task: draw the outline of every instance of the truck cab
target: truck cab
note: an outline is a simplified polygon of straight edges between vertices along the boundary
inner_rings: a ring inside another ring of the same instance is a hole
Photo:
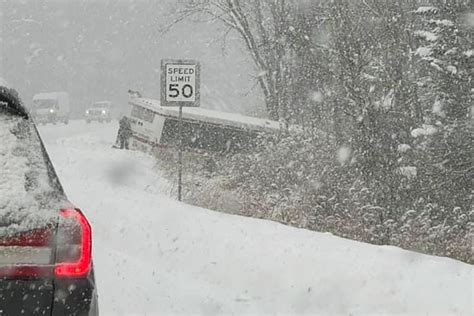
[[[69,97],[68,93],[64,92],[51,92],[49,93],[42,93],[36,94],[33,98],[33,102],[32,113],[37,123],[41,124],[45,124],[50,123],[55,124],[61,122],[68,124],[69,120],[70,108],[69,101]]]
[[[105,122],[109,122],[112,120],[113,116],[113,106],[111,102],[109,101],[99,101],[92,103],[85,111],[85,119],[88,124],[92,121]]]

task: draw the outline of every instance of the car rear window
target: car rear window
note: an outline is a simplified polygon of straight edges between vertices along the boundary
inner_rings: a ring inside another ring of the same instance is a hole
[[[57,189],[51,180],[51,172],[39,137],[33,122],[29,119],[0,111],[0,237],[12,235],[46,226],[54,221],[64,200],[61,190]],[[0,108],[6,104],[0,103]]]

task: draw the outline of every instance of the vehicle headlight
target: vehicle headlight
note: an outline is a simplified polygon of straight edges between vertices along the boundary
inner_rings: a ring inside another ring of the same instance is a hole
[[[50,113],[54,113],[54,109],[50,109],[49,111]]]
[[[85,113],[88,114],[89,114],[89,110],[86,110]]]
[[[106,112],[105,110],[104,110],[102,110],[102,114],[104,114],[105,116]]]

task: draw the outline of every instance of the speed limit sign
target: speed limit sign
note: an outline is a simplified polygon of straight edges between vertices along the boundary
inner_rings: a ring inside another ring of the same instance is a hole
[[[199,89],[200,77],[200,66],[198,62],[191,60],[162,60],[161,65],[161,106],[185,106],[198,107],[200,104],[200,93]]]
[[[178,200],[181,201],[182,197],[182,178],[183,162],[182,158],[183,148],[183,107],[199,107],[200,103],[200,65],[197,61],[189,60],[161,60],[161,106],[175,106],[179,107],[178,126],[179,141],[178,156]]]

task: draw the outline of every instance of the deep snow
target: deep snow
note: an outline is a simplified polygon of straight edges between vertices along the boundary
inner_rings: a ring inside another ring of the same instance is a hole
[[[115,150],[110,147],[115,139],[116,123],[104,125],[73,121],[68,127],[64,125],[40,127],[41,133],[67,193],[72,202],[83,209],[92,222],[94,237],[94,254],[101,313],[105,315],[229,314],[321,314],[365,315],[370,314],[450,315],[473,315],[473,266],[449,259],[423,255],[393,247],[380,247],[347,240],[327,234],[293,228],[272,222],[218,213],[179,203],[163,193],[169,185],[154,168],[155,163],[152,158],[139,152]]]

